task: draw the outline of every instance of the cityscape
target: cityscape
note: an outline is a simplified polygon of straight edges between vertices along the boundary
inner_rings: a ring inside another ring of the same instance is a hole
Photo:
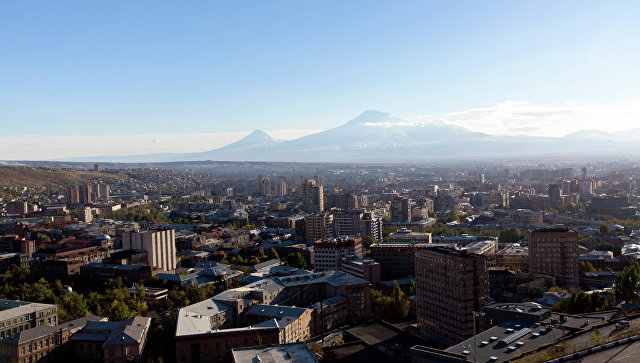
[[[515,362],[637,362],[640,357],[640,93],[637,4],[625,1],[537,2],[533,3],[409,1],[395,4],[380,2],[245,2],[241,3],[81,2],[70,0],[47,4],[0,2],[0,195],[0,362],[157,363],[253,362],[285,363],[375,362],[440,363]]]

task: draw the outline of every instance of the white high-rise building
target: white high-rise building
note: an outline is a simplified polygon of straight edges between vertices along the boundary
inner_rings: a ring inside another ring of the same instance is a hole
[[[171,229],[163,230],[130,231],[122,233],[122,249],[127,250],[135,249],[148,251],[148,262],[149,266],[167,271],[174,271],[177,265],[176,258],[175,235],[175,230]]]

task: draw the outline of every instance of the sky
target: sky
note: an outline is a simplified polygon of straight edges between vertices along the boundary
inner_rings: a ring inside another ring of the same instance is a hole
[[[369,108],[388,112],[410,121],[451,123],[486,133],[559,136],[582,129],[622,131],[640,126],[640,21],[640,2],[634,1],[373,1],[194,1],[186,3],[155,1],[73,1],[35,2],[0,0],[0,159],[46,159],[75,156],[204,151],[223,146],[259,128],[278,138],[291,138],[342,125]]]

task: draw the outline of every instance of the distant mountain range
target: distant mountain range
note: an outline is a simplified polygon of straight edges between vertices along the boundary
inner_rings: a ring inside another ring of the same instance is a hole
[[[261,130],[256,130],[244,138],[218,149],[196,153],[173,153],[121,156],[111,156],[62,159],[66,161],[137,162],[200,161],[206,160],[229,161],[374,162],[409,162],[438,159],[510,158],[539,155],[548,155],[636,153],[640,152],[640,128],[623,133],[609,133],[596,130],[583,130],[562,137],[498,136],[471,131],[458,126],[434,123],[416,123],[393,117],[388,113],[376,111],[366,111],[344,125],[291,140],[276,140]]]

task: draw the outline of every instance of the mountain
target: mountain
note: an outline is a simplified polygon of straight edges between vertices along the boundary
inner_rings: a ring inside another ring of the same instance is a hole
[[[138,155],[125,157],[83,158],[84,161],[151,162],[216,160],[221,161],[297,161],[320,162],[409,162],[439,159],[482,158],[512,158],[525,156],[566,154],[598,155],[604,152],[640,152],[637,135],[607,133],[596,130],[584,130],[561,137],[500,136],[476,132],[457,126],[441,123],[424,123],[407,121],[384,112],[369,110],[340,126],[288,141],[275,140],[261,130],[256,130],[244,138],[221,148],[199,153]]]
[[[217,149],[205,152],[185,155],[194,157],[186,160],[204,160],[225,159],[232,158],[236,155],[242,155],[251,154],[255,151],[263,150],[278,144],[282,141],[276,140],[260,129],[257,129],[242,139]]]

